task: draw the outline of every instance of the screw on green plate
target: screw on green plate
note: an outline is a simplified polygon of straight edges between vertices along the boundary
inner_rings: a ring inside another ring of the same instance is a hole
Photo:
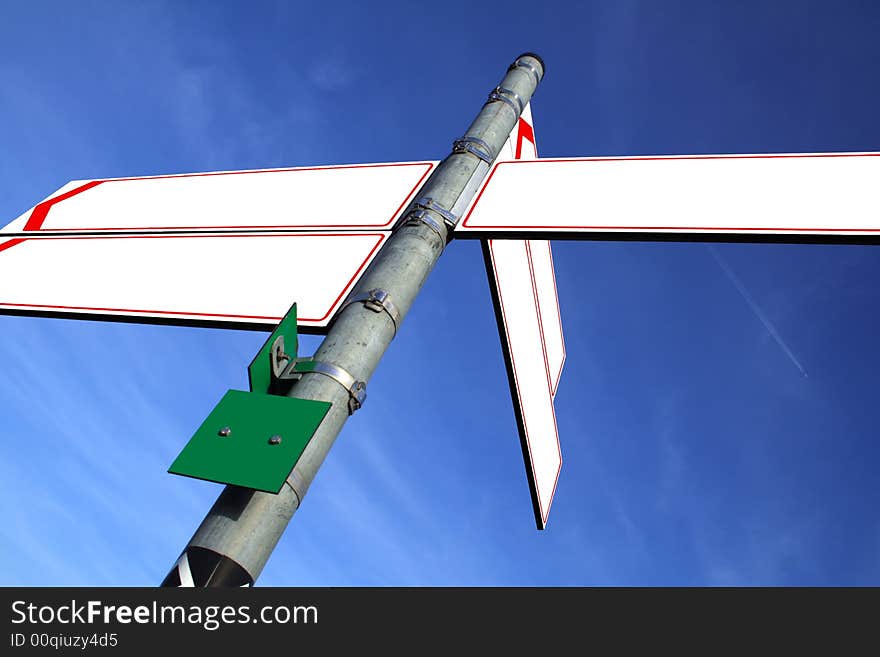
[[[324,402],[229,390],[187,444],[169,469],[171,473],[274,493],[279,491],[331,406],[330,402]],[[225,428],[235,427],[235,440],[219,440],[217,426]]]

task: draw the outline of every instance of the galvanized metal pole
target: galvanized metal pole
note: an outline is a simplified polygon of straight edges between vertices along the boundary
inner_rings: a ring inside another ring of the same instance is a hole
[[[337,367],[364,384],[369,380],[421,288],[448,243],[452,229],[471,200],[543,76],[545,67],[539,56],[527,52],[516,59],[468,129],[422,187],[403,219],[348,299],[353,300],[342,308],[313,359]],[[348,417],[355,397],[335,379],[320,373],[305,373],[289,392],[291,397],[332,402],[332,406],[277,496],[229,485],[224,489],[165,580],[162,586],[247,586],[256,580],[308,489]]]

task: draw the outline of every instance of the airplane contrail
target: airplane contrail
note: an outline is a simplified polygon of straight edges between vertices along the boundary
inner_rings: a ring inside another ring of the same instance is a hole
[[[715,260],[761,322],[769,333],[804,377],[808,377],[807,373],[791,350],[784,341],[770,320],[769,320],[738,278],[712,245],[706,245]]]

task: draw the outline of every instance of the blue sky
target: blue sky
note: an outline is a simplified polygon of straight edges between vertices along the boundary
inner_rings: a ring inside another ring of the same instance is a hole
[[[349,422],[258,582],[264,585],[880,585],[880,521],[876,516],[880,308],[880,246],[554,242],[567,360],[556,403],[564,463],[547,531],[536,532],[483,264],[477,243],[455,241],[443,256],[370,384],[369,401]],[[880,8],[872,2],[615,2],[596,3],[181,3],[13,3],[4,8],[0,38],[0,223],[6,223],[71,179],[322,164],[441,159],[517,54],[531,49],[544,57],[548,72],[532,104],[539,150],[542,156],[855,151],[879,151]],[[246,366],[265,336],[259,333],[0,316],[0,534],[0,585],[156,585],[164,576],[221,488],[165,473],[178,451],[227,388],[246,388]],[[315,348],[319,338],[304,338],[301,352]]]

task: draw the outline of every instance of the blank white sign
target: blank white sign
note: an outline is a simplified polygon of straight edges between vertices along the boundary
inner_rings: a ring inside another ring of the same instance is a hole
[[[540,308],[528,252],[528,242],[520,240],[487,240],[484,247],[484,254],[492,270],[490,278],[497,313],[503,328],[502,345],[514,396],[514,404],[538,528],[543,529],[546,525],[562,463],[553,402],[553,385],[548,365],[549,361],[542,328],[542,313]],[[554,365],[554,376],[558,382],[558,373]]]
[[[739,155],[555,159],[497,162],[457,230],[456,237],[502,237],[506,235],[535,233],[555,238],[583,236],[590,233],[747,234],[752,236],[805,235],[845,236],[880,235],[880,205],[877,200],[877,182],[880,178],[880,153],[833,153],[821,154]]]
[[[1,233],[48,232],[211,230],[223,229],[264,230],[390,229],[436,164],[432,162],[410,162],[250,171],[223,172],[71,182],[4,228]]]
[[[298,305],[298,326],[324,329],[386,239],[389,233],[314,233],[99,236],[67,236],[0,239],[0,313],[118,318],[186,324],[228,325],[233,328],[275,326],[295,301]]]

